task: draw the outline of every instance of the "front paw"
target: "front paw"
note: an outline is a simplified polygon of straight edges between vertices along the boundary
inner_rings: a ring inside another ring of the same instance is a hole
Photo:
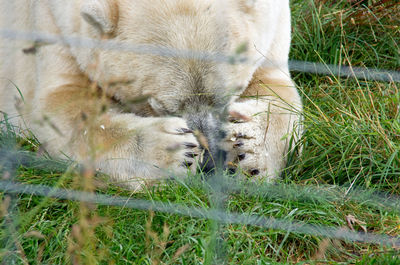
[[[197,159],[200,155],[200,150],[199,145],[195,137],[183,119],[174,117],[168,118],[164,118],[142,118],[134,119],[128,122],[125,119],[122,123],[128,125],[124,134],[125,136],[121,137],[115,148],[101,159],[98,164],[98,169],[110,175],[117,184],[127,187],[133,190],[139,190],[145,185],[151,185],[163,179],[176,176],[185,175],[190,171],[196,171]]]
[[[229,110],[230,116],[229,123],[226,128],[228,133],[225,143],[225,147],[228,152],[228,166],[232,169],[241,169],[246,174],[250,176],[257,176],[270,180],[276,178],[280,173],[286,162],[286,155],[288,148],[288,138],[293,130],[293,122],[295,118],[291,112],[278,106],[271,101],[263,100],[248,100],[243,102],[236,102],[231,105]]]
[[[146,162],[152,164],[156,167],[162,169],[166,169],[176,174],[181,174],[186,173],[187,169],[191,170],[193,172],[196,168],[196,161],[200,154],[199,144],[191,129],[190,130],[185,120],[179,118],[173,117],[171,118],[152,118],[152,122],[146,127],[142,126],[141,133],[143,138],[139,143],[140,148],[138,155]]]

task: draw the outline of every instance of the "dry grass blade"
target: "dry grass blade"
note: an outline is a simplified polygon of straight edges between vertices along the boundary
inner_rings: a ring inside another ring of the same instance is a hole
[[[190,245],[188,244],[184,244],[186,245],[181,246],[175,253],[173,256],[172,260],[176,260],[177,259],[190,248]]]
[[[366,226],[366,222],[361,221],[357,219],[357,218],[352,215],[346,215],[346,221],[348,225],[348,226],[351,230],[355,231],[353,224],[355,224],[359,225],[364,232],[367,232]]]
[[[168,241],[168,239],[170,232],[168,225],[164,222],[163,228],[163,232],[161,236],[161,237],[154,231],[153,231],[151,227],[153,223],[154,213],[153,211],[150,211],[150,213],[146,223],[146,231],[145,229],[146,237],[145,236],[147,251],[149,254],[151,262],[152,265],[157,265],[161,263],[162,263],[162,256],[166,248]],[[152,243],[153,241],[154,247],[153,248],[151,241]]]
[[[319,244],[318,248],[316,252],[312,257],[312,260],[321,260],[325,258],[325,254],[328,248],[331,244],[331,240],[326,238],[319,243]]]

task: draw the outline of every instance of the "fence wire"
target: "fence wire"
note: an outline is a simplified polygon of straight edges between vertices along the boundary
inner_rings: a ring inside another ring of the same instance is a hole
[[[317,187],[313,185],[291,185],[275,183],[276,184],[266,183],[256,183],[249,181],[244,181],[238,180],[234,182],[228,180],[229,178],[221,176],[221,181],[217,182],[217,186],[214,189],[218,188],[222,193],[242,193],[248,196],[259,196],[273,199],[288,200],[322,203],[327,202],[342,202],[348,200],[359,202],[366,206],[377,208],[400,213],[400,196],[369,190],[353,187],[330,185],[321,186]],[[10,149],[0,148],[0,168],[7,164],[12,168],[20,166],[54,172],[52,171],[62,172],[67,171],[72,165],[76,171],[82,171],[82,167],[75,163],[71,165],[71,161],[61,160],[39,156],[31,152],[16,150],[10,147]],[[192,184],[190,179],[180,178],[171,176],[168,180],[180,183],[187,186]],[[116,183],[110,183],[115,185]]]
[[[321,200],[337,201],[347,199],[358,201],[376,207],[385,207],[390,210],[400,212],[400,198],[395,196],[362,190],[343,188],[333,190],[310,187],[275,185],[235,184],[230,183],[229,186],[220,183],[214,186],[218,200],[213,208],[208,209],[197,207],[189,207],[183,204],[145,200],[65,189],[56,188],[43,185],[36,185],[20,184],[11,179],[7,181],[0,181],[0,190],[5,193],[13,194],[14,206],[18,199],[16,195],[21,194],[40,196],[58,199],[63,199],[116,207],[123,207],[148,211],[154,211],[196,218],[213,220],[222,224],[238,224],[255,226],[267,229],[276,229],[284,231],[344,240],[354,242],[371,243],[394,247],[400,247],[400,237],[394,237],[366,232],[362,233],[342,228],[318,225],[313,225],[297,221],[267,217],[259,215],[250,215],[225,211],[224,195],[228,193],[242,192],[250,196],[267,196],[273,198],[316,201]],[[32,41],[36,46],[52,44],[64,45],[73,47],[101,49],[122,52],[129,52],[176,58],[192,59],[232,64],[241,64],[250,63],[240,54],[221,54],[175,49],[166,47],[123,43],[111,40],[101,40],[70,36],[63,36],[39,32],[30,32],[6,29],[0,29],[0,37],[6,39]],[[291,60],[288,67],[292,71],[325,75],[329,75],[368,80],[388,82],[400,82],[400,72],[347,66],[341,66],[312,62],[307,62]],[[20,165],[32,166],[42,168],[52,167],[56,170],[63,170],[67,168],[66,164],[40,158],[27,152],[20,152],[7,149],[0,149],[0,161],[11,163],[11,170]],[[268,62],[274,66],[279,66],[280,62]],[[218,233],[223,228],[219,226]],[[9,224],[10,230],[13,224]]]
[[[160,202],[152,200],[133,199],[128,197],[116,196],[65,189],[56,188],[43,185],[35,185],[21,184],[16,182],[0,180],[0,191],[12,194],[23,194],[90,203],[101,205],[123,207],[141,210],[154,211],[212,220],[225,224],[239,224],[256,226],[271,229],[275,229],[304,234],[340,239],[354,242],[371,243],[394,247],[400,247],[400,237],[357,232],[342,228],[307,224],[302,222],[271,218],[258,215],[251,215],[227,212],[220,207],[212,209],[207,209],[196,207],[190,207],[180,204],[169,202]],[[389,210],[400,211],[400,197],[392,195],[384,194],[358,189],[352,191],[342,192],[348,188],[328,187],[324,189],[313,187],[307,187],[267,184],[259,185],[252,183],[244,183],[236,184],[231,182],[227,186],[223,176],[217,176],[206,183],[212,186],[214,191],[218,192],[217,196],[222,202],[225,194],[239,192],[244,193],[249,196],[255,195],[260,196],[266,196],[270,198],[290,200],[331,201],[355,200],[374,207],[385,207]],[[60,161],[52,163],[52,160],[38,157],[31,153],[5,150],[0,150],[0,155],[3,159],[2,168],[14,168],[19,165],[29,166],[34,164],[36,168],[55,170],[66,169],[68,165]],[[183,179],[172,179],[181,182]]]
[[[326,64],[320,63],[291,60],[289,63],[289,67],[291,71],[301,72],[315,74],[337,76],[348,78],[353,78],[365,80],[369,80],[387,82],[400,82],[400,71],[392,71],[375,69],[358,67],[346,66],[338,66],[330,64]]]
[[[123,197],[117,197],[101,194],[97,194],[79,191],[55,188],[42,185],[34,185],[20,184],[7,181],[0,181],[0,188],[3,192],[41,196],[59,199],[63,199],[110,206],[116,206],[142,210],[162,212],[172,214],[176,214],[184,216],[214,220],[226,224],[238,224],[258,226],[264,228],[269,228],[317,236],[340,239],[357,242],[372,243],[395,247],[400,247],[400,237],[392,237],[385,235],[380,235],[350,231],[346,229],[333,227],[306,224],[301,222],[284,220],[282,219],[268,218],[258,215],[248,215],[236,213],[231,213],[215,209],[208,209],[192,207],[188,207],[184,205],[171,202],[167,203]]]
[[[91,48],[123,52],[129,52],[143,54],[148,54],[166,57],[190,59],[218,62],[219,63],[239,64],[248,63],[248,60],[240,54],[226,54],[214,53],[186,50],[180,50],[167,47],[137,44],[127,43],[111,40],[103,40],[79,37],[65,36],[58,35],[40,32],[21,31],[5,29],[0,29],[0,37],[7,39],[18,40],[32,41],[39,47],[40,45],[55,44],[73,47],[86,48]],[[289,60],[289,70],[291,71],[315,74],[339,76],[349,78],[387,82],[400,82],[400,71],[394,71],[348,66],[339,66],[315,62],[308,62],[293,60]],[[267,62],[263,65],[278,67],[287,63],[273,62]],[[26,49],[32,48],[36,47],[29,47]]]

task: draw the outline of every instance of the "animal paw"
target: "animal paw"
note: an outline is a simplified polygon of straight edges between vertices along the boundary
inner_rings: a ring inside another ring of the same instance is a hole
[[[139,118],[129,123],[128,133],[129,137],[119,143],[119,147],[110,155],[100,163],[99,168],[100,170],[109,174],[120,184],[135,190],[140,189],[143,184],[151,184],[154,182],[167,177],[172,177],[187,174],[188,170],[194,172],[197,164],[197,159],[200,155],[200,150],[198,142],[184,120],[180,118],[173,117],[171,118]]]
[[[293,113],[279,106],[272,101],[266,100],[255,100],[251,99],[243,102],[236,102],[231,105],[229,111],[230,116],[229,123],[226,128],[227,136],[224,146],[228,153],[227,161],[229,169],[241,169],[246,175],[253,176],[257,176],[271,180],[280,175],[280,173],[286,162],[285,156],[288,149],[288,136],[292,133],[294,120]]]

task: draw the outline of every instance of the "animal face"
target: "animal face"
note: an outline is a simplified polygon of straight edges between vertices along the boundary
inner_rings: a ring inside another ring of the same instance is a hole
[[[109,93],[116,97],[122,102],[128,102],[138,95],[148,95],[151,107],[160,115],[181,115],[207,107],[220,110],[231,100],[232,96],[240,94],[253,73],[242,65],[234,65],[219,61],[215,57],[222,55],[231,55],[238,46],[242,45],[244,40],[232,36],[235,25],[224,12],[224,8],[218,3],[224,1],[189,1],[179,0],[163,1],[159,0],[147,1],[138,0],[134,1],[124,0],[89,0],[84,2],[82,9],[82,15],[95,31],[120,43],[137,47],[142,50],[135,52],[107,51],[95,51],[96,64],[102,73],[94,80],[99,80],[105,87],[109,88]],[[215,56],[212,58],[199,58],[199,54]],[[176,54],[167,54],[171,51]]]
[[[108,93],[125,105],[135,101],[135,97],[144,95],[149,97],[145,104],[150,107],[156,115],[163,116],[167,115],[185,118],[192,130],[198,130],[207,138],[210,156],[219,156],[220,151],[217,145],[223,136],[221,119],[228,104],[243,91],[252,74],[252,68],[238,64],[231,64],[217,60],[218,56],[232,54],[238,46],[243,45],[243,40],[234,36],[235,24],[224,11],[220,1],[195,1],[173,0],[167,1],[89,0],[82,6],[82,16],[92,26],[93,30],[118,42],[142,49],[140,52],[94,51],[95,63],[101,74],[96,78]],[[138,106],[132,106],[133,111]]]

